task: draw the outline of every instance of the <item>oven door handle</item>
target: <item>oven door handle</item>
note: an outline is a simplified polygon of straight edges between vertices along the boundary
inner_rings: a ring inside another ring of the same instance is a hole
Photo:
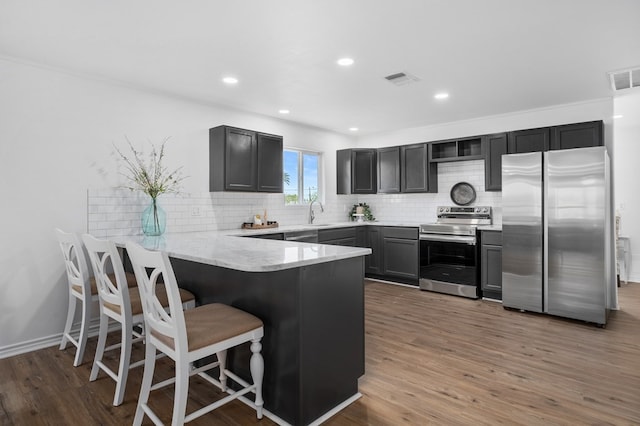
[[[476,237],[474,236],[445,235],[439,234],[437,235],[435,234],[422,234],[419,236],[420,240],[428,241],[445,242],[452,242],[465,243],[469,245],[476,245]]]

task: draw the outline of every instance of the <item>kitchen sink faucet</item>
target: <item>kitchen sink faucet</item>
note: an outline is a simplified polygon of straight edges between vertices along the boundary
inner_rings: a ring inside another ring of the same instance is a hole
[[[320,207],[322,212],[324,212],[324,208],[321,202],[316,199],[314,199],[310,202],[309,207],[309,224],[313,224],[313,222],[315,218],[315,214],[313,208],[313,204],[317,202]]]

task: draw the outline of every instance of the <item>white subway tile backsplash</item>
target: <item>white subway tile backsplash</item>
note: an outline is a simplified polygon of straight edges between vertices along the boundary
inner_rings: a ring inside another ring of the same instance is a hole
[[[382,194],[360,195],[335,195],[332,188],[328,189],[324,204],[324,212],[314,206],[317,223],[344,222],[353,205],[358,202],[365,202],[370,205],[374,216],[379,220],[405,222],[426,223],[435,221],[437,205],[453,205],[450,196],[450,189],[457,183],[463,181],[470,183],[476,189],[477,195],[474,205],[488,205],[493,207],[494,223],[502,223],[501,192],[484,192],[484,160],[438,163],[438,182],[439,192],[435,194]],[[276,220],[282,225],[292,225],[308,223],[308,206],[285,206],[282,194],[237,193],[233,192],[206,193],[164,194],[159,197],[159,203],[167,213],[167,232],[181,232],[230,229],[239,228],[244,221],[252,221],[254,214],[262,214],[267,210],[268,220]],[[124,189],[101,188],[88,190],[88,231],[100,238],[119,235],[141,234],[140,218],[143,210],[150,204],[150,198],[143,193]],[[199,213],[194,215],[194,206]]]

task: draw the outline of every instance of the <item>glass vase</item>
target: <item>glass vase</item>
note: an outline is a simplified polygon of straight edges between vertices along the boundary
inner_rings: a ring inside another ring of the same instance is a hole
[[[153,198],[151,204],[143,211],[141,220],[143,233],[148,236],[158,236],[164,234],[166,227],[166,211],[158,204],[157,199]]]

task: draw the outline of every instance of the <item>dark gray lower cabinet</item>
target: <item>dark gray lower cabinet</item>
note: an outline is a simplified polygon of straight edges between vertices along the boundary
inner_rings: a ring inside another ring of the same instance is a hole
[[[285,238],[283,233],[269,233],[269,234],[249,235],[247,237],[263,239],[282,240],[286,239]]]
[[[413,227],[409,228],[401,227],[385,227],[383,230],[383,273],[386,276],[411,280],[409,282],[416,285],[419,277],[419,250],[418,229]]]
[[[419,250],[418,229],[413,227],[392,227],[368,226],[367,235],[367,247],[371,248],[372,254],[366,257],[365,264],[365,274],[372,278],[386,279],[413,285],[417,285],[419,277]]]
[[[247,272],[172,258],[171,262],[178,281],[195,295],[199,304],[224,303],[254,314],[264,322],[264,337],[261,342],[265,366],[263,384],[264,407],[291,425],[308,425],[358,392],[358,379],[365,373],[364,330],[364,282],[362,257],[358,257],[276,271],[260,272]],[[227,361],[229,368],[246,381],[251,381],[250,366],[251,353],[247,344],[228,350]]]
[[[358,247],[367,247],[367,226],[357,226],[356,228],[355,226],[356,238],[356,244],[354,244]]]
[[[356,227],[347,227],[345,228],[319,229],[318,232],[318,243],[331,245],[350,246],[357,246],[356,241]]]
[[[483,297],[499,300],[502,300],[502,233],[499,231],[481,231],[481,285]]]
[[[382,265],[383,257],[382,232],[382,227],[378,226],[368,226],[367,233],[366,246],[372,249],[372,253],[365,258],[365,273],[369,275],[382,275],[383,271],[383,263]]]

